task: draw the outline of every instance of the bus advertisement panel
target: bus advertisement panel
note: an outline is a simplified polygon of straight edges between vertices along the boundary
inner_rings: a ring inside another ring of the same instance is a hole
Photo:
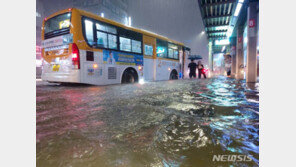
[[[104,64],[109,64],[126,65],[139,66],[143,66],[143,56],[138,54],[128,53],[113,51],[107,50],[103,50],[103,60]]]

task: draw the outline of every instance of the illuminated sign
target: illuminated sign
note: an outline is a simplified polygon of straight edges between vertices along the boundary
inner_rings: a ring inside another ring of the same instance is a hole
[[[59,29],[68,28],[70,25],[70,19],[65,19],[67,20],[60,21],[59,24]]]
[[[251,28],[255,27],[255,19],[250,19],[249,22],[249,27]]]
[[[241,43],[242,41],[242,37],[239,37],[238,39],[238,43]]]
[[[222,40],[217,40],[215,41],[215,45],[229,45],[230,44],[229,39],[224,39]]]

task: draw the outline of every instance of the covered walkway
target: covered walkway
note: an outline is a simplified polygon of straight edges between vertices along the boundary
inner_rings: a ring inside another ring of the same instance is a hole
[[[203,23],[205,27],[209,42],[209,62],[210,70],[214,73],[218,73],[230,76],[237,79],[244,79],[249,83],[259,82],[259,0],[198,0],[199,5],[202,17],[203,17]]]

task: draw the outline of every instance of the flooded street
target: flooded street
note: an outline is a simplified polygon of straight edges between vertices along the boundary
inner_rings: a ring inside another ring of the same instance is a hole
[[[134,167],[146,166],[151,167],[189,167],[194,166],[209,167],[226,166],[230,167],[243,166],[259,166],[259,85],[248,85],[244,82],[224,77],[207,79],[193,80],[182,80],[146,83],[142,85],[136,84],[101,86],[75,85],[59,85],[43,83],[37,85],[36,127],[37,145],[37,167],[43,167]],[[223,162],[213,161],[213,155],[246,155],[251,157],[252,161],[236,162],[229,161]]]

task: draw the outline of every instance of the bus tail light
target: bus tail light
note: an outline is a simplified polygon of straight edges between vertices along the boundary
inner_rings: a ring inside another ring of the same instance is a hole
[[[80,69],[80,56],[78,47],[74,42],[72,45],[72,63],[75,69]]]

